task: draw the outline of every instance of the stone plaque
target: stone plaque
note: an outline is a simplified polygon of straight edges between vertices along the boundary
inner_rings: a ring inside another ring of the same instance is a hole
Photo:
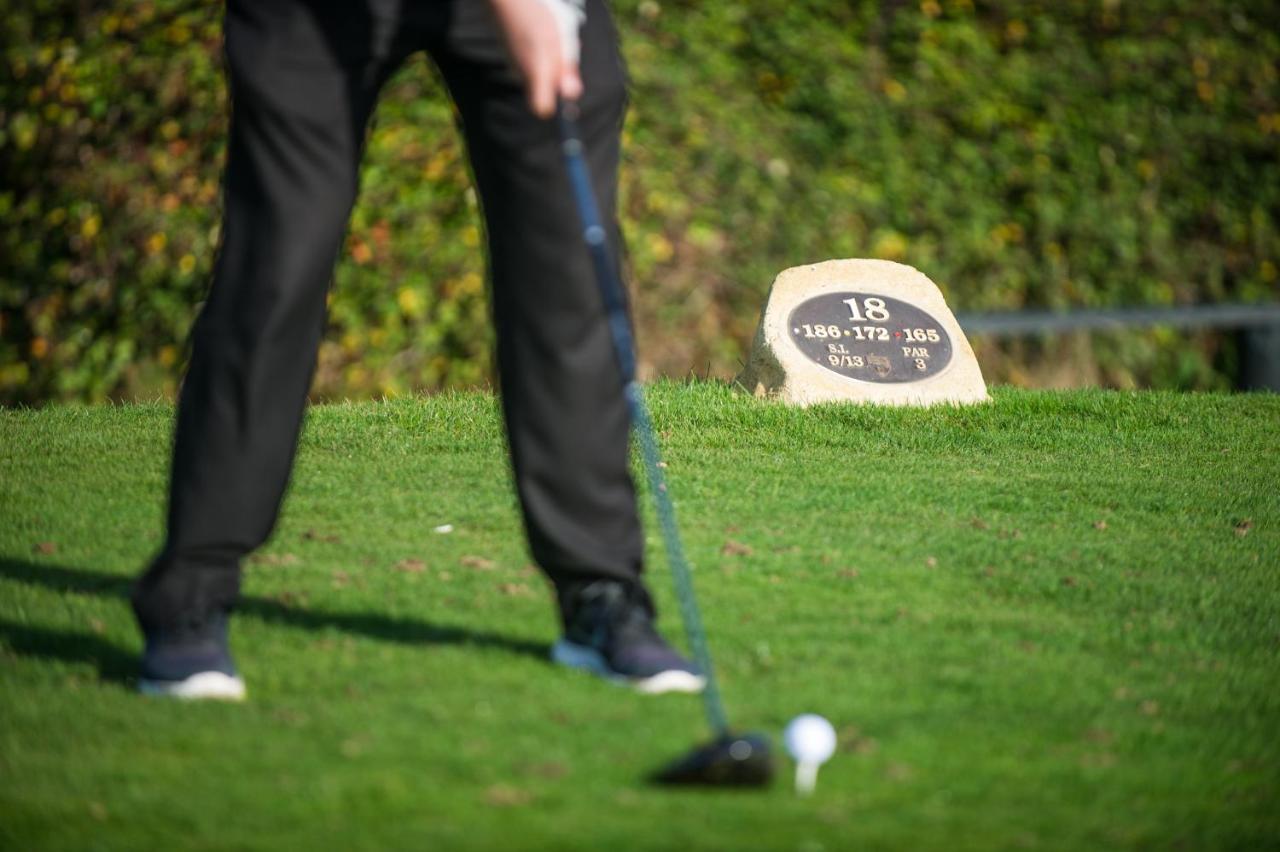
[[[747,367],[737,381],[758,396],[769,396],[799,404],[843,400],[922,405],[938,402],[979,402],[988,398],[974,354],[937,287],[917,269],[899,264],[873,260],[837,260],[785,270],[776,278],[766,303]]]
[[[863,381],[897,383],[918,381],[940,372],[951,362],[952,348],[946,329],[930,315],[908,303],[892,298],[853,292],[838,292],[815,296],[804,301],[790,313],[791,341],[816,363],[844,376]]]

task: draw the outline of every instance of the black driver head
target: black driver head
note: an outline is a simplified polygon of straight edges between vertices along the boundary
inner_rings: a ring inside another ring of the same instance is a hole
[[[652,775],[651,779],[654,783],[668,785],[737,787],[767,787],[773,778],[773,763],[769,739],[764,734],[746,734],[726,734],[708,744],[700,746]]]

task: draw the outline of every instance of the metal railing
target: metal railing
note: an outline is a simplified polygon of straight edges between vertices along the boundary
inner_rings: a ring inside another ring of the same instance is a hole
[[[988,335],[1000,337],[1030,336],[1075,331],[1108,331],[1139,327],[1166,327],[1197,330],[1230,330],[1236,333],[1239,346],[1239,373],[1236,378],[1237,387],[1243,390],[1266,390],[1280,392],[1280,304],[1239,304],[1191,306],[1102,309],[1086,309],[1061,312],[1038,310],[958,314],[957,320],[967,335]]]

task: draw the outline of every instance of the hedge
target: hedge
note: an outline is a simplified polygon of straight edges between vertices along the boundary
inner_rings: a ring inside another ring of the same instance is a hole
[[[1280,259],[1280,6],[1273,2],[1020,0],[666,2],[621,0],[614,5],[634,85],[626,136],[622,202],[645,374],[734,376],[745,355],[768,284],[782,267],[834,257],[882,257],[916,265],[935,279],[958,311],[1276,300]],[[171,395],[182,373],[189,327],[206,289],[217,235],[227,104],[221,70],[220,5],[202,0],[26,0],[3,11],[4,76],[0,85],[0,402],[90,401]],[[491,373],[481,225],[450,106],[430,63],[417,57],[389,82],[370,140],[360,198],[338,268],[314,390],[317,398],[378,396],[487,383]],[[1229,338],[1152,331],[979,349],[989,380],[1210,388],[1226,384],[1232,356]]]

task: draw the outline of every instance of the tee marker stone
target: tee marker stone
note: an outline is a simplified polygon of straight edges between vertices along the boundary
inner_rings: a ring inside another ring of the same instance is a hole
[[[753,394],[799,405],[836,401],[851,401],[898,405],[983,402],[989,399],[975,355],[937,286],[914,267],[882,260],[845,259],[789,268],[777,275],[765,304],[746,368],[736,381]]]

